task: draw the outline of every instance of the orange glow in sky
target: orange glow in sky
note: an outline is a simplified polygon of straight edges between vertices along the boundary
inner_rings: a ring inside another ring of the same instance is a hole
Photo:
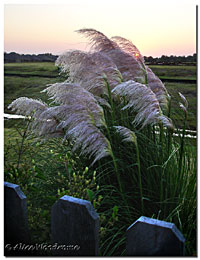
[[[162,1],[158,2],[141,0],[136,2],[129,0],[118,1],[112,0],[103,0],[99,1],[85,0],[72,1],[66,0],[64,4],[6,4],[4,7],[4,51],[8,52],[29,53],[47,53],[59,54],[68,49],[79,49],[84,50],[88,49],[87,40],[74,31],[83,28],[93,28],[104,33],[107,37],[117,36],[121,36],[130,40],[137,46],[143,56],[149,56],[158,57],[162,55],[191,55],[196,52],[196,6],[190,1],[181,1],[177,0],[171,1]]]

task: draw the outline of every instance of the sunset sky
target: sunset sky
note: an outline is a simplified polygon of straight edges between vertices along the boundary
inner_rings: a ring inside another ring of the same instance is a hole
[[[87,0],[66,0],[65,4],[4,4],[4,51],[9,52],[15,52],[29,54],[50,53],[55,54],[59,54],[68,49],[76,49],[87,50],[87,39],[76,33],[75,30],[83,28],[93,28],[102,32],[109,37],[116,36],[122,36],[132,41],[138,48],[143,55],[148,56],[158,57],[162,55],[191,55],[196,52],[196,7],[193,1],[178,0],[170,1],[143,1],[123,0],[119,1],[113,0],[101,0],[97,1]],[[39,1],[34,2],[39,3]]]

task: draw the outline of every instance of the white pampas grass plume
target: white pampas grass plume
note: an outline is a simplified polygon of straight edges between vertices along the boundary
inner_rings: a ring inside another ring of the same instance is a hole
[[[187,111],[188,106],[188,102],[184,95],[182,93],[178,92],[179,95],[182,100],[184,105],[183,105],[186,109]]]
[[[45,91],[55,102],[61,105],[50,107],[40,101],[26,98],[20,98],[12,102],[9,107],[14,111],[14,110],[23,115],[32,115],[33,119],[31,127],[32,131],[38,135],[41,138],[45,139],[55,137],[62,137],[63,141],[67,138],[73,145],[73,151],[80,151],[80,155],[87,155],[94,158],[93,164],[98,160],[112,153],[110,144],[107,138],[104,136],[99,127],[106,126],[103,109],[92,94],[79,85],[63,82],[65,83],[57,83],[49,86]]]
[[[127,104],[122,109],[122,110],[129,109],[131,108],[136,114],[135,118],[133,122],[136,126],[142,123],[141,129],[142,128],[146,125],[151,124],[162,123],[169,127],[172,127],[171,121],[166,117],[163,115],[157,99],[156,96],[151,89],[147,87],[147,86],[137,82],[130,80],[129,81],[121,83],[112,90],[113,93],[120,96],[121,97],[125,97]]]
[[[179,92],[178,95],[179,93],[180,98],[181,98],[183,103],[179,102],[179,105],[181,109],[185,112],[185,116],[186,114],[187,116],[188,104],[187,100],[183,94]]]
[[[79,85],[63,82],[65,83],[58,83],[51,85],[46,89],[44,91],[61,106],[52,107],[45,111],[40,116],[40,120],[48,119],[52,120],[56,117],[60,122],[57,126],[57,130],[64,129],[65,133],[64,139],[70,140],[73,145],[73,151],[80,151],[80,155],[86,155],[94,158],[93,164],[98,160],[102,158],[111,154],[111,149],[110,144],[106,137],[102,133],[99,127],[106,126],[103,109],[98,103],[98,102],[91,92],[89,92]]]
[[[95,121],[102,122],[104,121],[103,117],[101,120],[94,119],[95,116],[89,108],[83,105],[75,103],[70,105],[63,105],[55,107],[51,107],[40,115],[41,122],[48,118],[49,121],[54,120],[55,116],[61,121],[57,125],[56,130],[64,129],[65,133],[63,141],[67,139],[72,143],[73,147],[72,151],[74,152],[76,151],[80,153],[80,155],[86,155],[90,158],[94,158],[92,165],[98,160],[111,154],[111,149],[110,144],[108,140],[102,133],[99,128],[95,125]],[[99,106],[100,112],[101,114],[101,108]]]
[[[41,119],[41,117],[36,117],[38,118],[34,118],[34,120],[31,125],[31,129],[33,133],[39,137],[39,138],[44,140],[52,138],[59,138],[57,137],[63,138],[65,134],[65,133],[62,128],[59,128],[58,126],[60,122],[55,118],[49,119],[43,118],[45,119]]]
[[[80,149],[81,151],[80,155],[85,155],[89,156],[89,158],[93,157],[94,159],[92,163],[92,165],[97,161],[104,157],[111,155],[111,147],[109,142],[107,138],[103,135],[99,129],[92,124],[88,123],[89,122],[82,121],[73,128],[67,131],[65,138],[70,139],[75,142],[74,143],[73,150],[71,151],[75,151]]]
[[[139,62],[144,63],[144,58],[136,46],[129,40],[119,36],[113,36],[115,37],[111,37],[111,40],[115,42],[119,47],[122,50],[130,55],[131,55],[139,61]]]
[[[148,85],[155,94],[159,102],[161,107],[166,107],[168,103],[168,93],[163,83],[162,82],[153,72],[147,65],[146,67],[147,75]]]
[[[137,138],[134,132],[130,130],[130,129],[123,126],[114,126],[115,129],[117,133],[119,133],[123,138],[123,142],[131,142],[135,144],[137,144]]]
[[[60,55],[57,59],[55,63],[55,65],[60,67],[61,68],[61,72],[66,73],[64,72],[69,72],[70,79],[72,82],[74,78],[77,78],[77,71],[80,65],[81,61],[82,61],[87,57],[88,53],[83,51],[77,50],[69,50]]]
[[[121,73],[124,81],[130,80],[131,79],[135,80],[140,79],[143,83],[145,79],[145,72],[143,66],[143,64],[141,64],[142,59],[141,55],[141,60],[137,60],[136,56],[129,53],[126,47],[126,51],[125,49],[125,41],[127,44],[128,40],[116,36],[116,37],[110,39],[102,33],[96,30],[92,29],[82,29],[77,31],[77,32],[82,34],[89,38],[93,50],[98,51],[105,54],[106,55],[115,63],[118,69]],[[134,47],[134,52],[136,53],[136,48],[132,43],[132,51]],[[129,48],[131,44],[129,40]],[[122,39],[124,40],[122,44]],[[138,49],[137,53],[139,53]],[[118,40],[121,39],[120,41]]]
[[[49,109],[48,105],[41,101],[25,97],[20,97],[12,102],[7,108],[11,109],[20,115],[31,116],[32,120],[30,125],[30,129],[31,129],[33,133],[45,139],[52,137],[63,137],[64,135],[64,131],[63,133],[62,129],[57,129],[57,128],[59,121],[52,117],[50,121],[49,118],[41,118],[41,115]]]
[[[95,96],[95,98],[100,106],[105,107],[106,107],[110,110],[111,110],[111,106],[105,99],[98,96]]]
[[[103,107],[99,106],[98,102],[92,93],[91,93],[78,84],[74,84],[65,82],[61,83],[56,83],[51,85],[42,92],[47,92],[48,95],[57,103],[65,106],[60,106],[57,108],[56,109],[55,113],[58,113],[60,118],[63,119],[65,118],[65,110],[69,112],[70,109],[70,113],[76,113],[80,114],[81,113],[82,118],[86,117],[93,118],[93,121],[96,126],[100,126],[105,125],[104,113],[102,108]],[[62,108],[64,108],[64,114],[59,114],[62,112]],[[59,112],[59,107],[60,107],[60,111]]]
[[[135,57],[125,52],[118,48],[119,49],[114,49],[107,52],[106,53],[107,57],[108,55],[116,65],[118,69],[122,75],[124,81],[133,80],[138,81],[136,80],[140,79],[140,81],[145,82],[145,72],[141,64],[142,63],[139,63]]]
[[[76,31],[84,35],[89,39],[93,49],[102,53],[106,55],[115,63],[123,78],[123,81],[133,80],[141,83],[145,83],[147,74],[148,85],[156,95],[161,107],[166,107],[168,103],[167,100],[167,91],[165,87],[159,78],[154,74],[150,68],[144,64],[144,59],[142,55],[135,45],[130,41],[122,37],[118,36],[113,37],[110,39],[102,33],[96,30],[92,29],[84,29]]]
[[[68,81],[79,84],[86,89],[96,95],[107,94],[107,89],[105,85],[104,74],[108,80],[111,89],[117,84],[121,82],[122,78],[121,74],[114,63],[109,57],[102,53],[98,52],[94,52],[94,53],[78,51],[74,51],[69,51],[64,53],[57,59],[56,64],[61,67],[62,71],[65,72],[65,71],[69,72],[69,76]]]
[[[187,108],[180,102],[179,101],[179,105],[182,110],[186,113],[187,113]]]
[[[86,29],[82,29],[75,31],[77,32],[81,34],[82,34],[88,38],[89,38],[92,49],[96,50],[97,51],[106,51],[114,49],[115,49],[119,46],[116,43],[111,40],[106,36],[102,33],[94,29],[90,28],[84,28]]]
[[[36,100],[31,98],[24,97],[20,97],[13,101],[8,107],[8,109],[12,109],[11,110],[16,112],[21,115],[27,116],[31,116],[31,115],[35,114],[36,116],[47,109],[48,107],[49,106],[40,100]]]

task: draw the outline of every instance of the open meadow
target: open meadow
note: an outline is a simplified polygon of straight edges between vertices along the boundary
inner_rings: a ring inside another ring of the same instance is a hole
[[[129,144],[125,143],[118,145],[121,139],[112,129],[112,121],[120,119],[128,127],[130,123],[127,119],[131,116],[123,112],[127,117],[120,118],[121,114],[115,109],[115,114],[108,115],[109,110],[105,110],[106,123],[108,127],[106,134],[107,138],[112,141],[112,147],[115,153],[111,161],[104,157],[101,163],[97,162],[93,166],[91,160],[77,154],[71,154],[67,141],[63,143],[61,139],[41,142],[29,133],[29,121],[20,119],[4,120],[4,159],[5,181],[18,184],[27,197],[28,207],[28,216],[32,243],[50,243],[50,213],[51,207],[56,200],[65,194],[89,200],[100,215],[100,256],[115,256],[124,255],[124,247],[125,239],[122,235],[128,226],[142,215],[175,223],[186,239],[186,256],[196,256],[196,138],[182,138],[180,134],[173,139],[170,131],[160,129],[160,136],[156,135],[155,129],[148,127],[141,131],[136,129],[137,141],[130,149]],[[52,102],[46,93],[40,93],[50,84],[64,81],[67,77],[59,74],[59,70],[53,62],[33,63],[5,63],[4,68],[4,113],[13,114],[7,107],[15,99],[21,97],[40,99],[48,104]],[[185,129],[195,131],[196,127],[197,105],[196,66],[176,66],[154,65],[149,67],[163,82],[171,98],[171,118],[175,128]],[[185,120],[184,113],[179,106],[180,99],[179,92],[184,95],[188,103],[187,121]],[[124,205],[131,205],[129,211]],[[123,188],[127,192],[122,195]],[[133,159],[133,153],[137,155]]]
[[[48,98],[46,94],[40,92],[45,89],[47,84],[52,84],[56,82],[61,82],[65,79],[59,75],[59,70],[54,63],[50,62],[43,62],[33,63],[9,63],[5,64],[4,71],[5,75],[4,80],[4,113],[10,113],[7,107],[13,100],[19,97],[23,96],[31,98],[38,98],[48,102]],[[153,71],[164,83],[169,93],[172,97],[172,120],[174,117],[176,126],[181,127],[183,123],[181,117],[181,111],[179,107],[178,92],[181,92],[187,99],[189,104],[188,113],[189,113],[187,127],[187,128],[195,131],[196,127],[197,99],[197,94],[196,83],[189,81],[192,80],[196,80],[196,66],[177,66],[155,65],[149,66]],[[175,80],[170,82],[164,82],[168,79]]]

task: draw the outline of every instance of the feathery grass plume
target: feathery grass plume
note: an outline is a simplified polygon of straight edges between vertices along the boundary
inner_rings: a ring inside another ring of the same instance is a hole
[[[123,138],[123,142],[131,142],[135,144],[135,146],[137,142],[137,138],[135,134],[135,133],[128,128],[123,126],[114,126],[114,128],[118,134],[119,133]]]
[[[180,93],[178,93],[183,102],[184,103],[179,102],[179,105],[181,109],[186,113],[184,114],[187,114],[188,104],[187,100],[183,94],[179,92]]]
[[[111,37],[111,40],[115,42],[119,47],[120,49],[129,54],[135,57],[139,62],[144,63],[144,58],[138,49],[131,41],[120,36],[113,36],[115,37]]]
[[[132,44],[132,42],[124,38],[117,36],[110,38],[113,40],[117,43],[122,50],[131,55],[135,55],[133,56],[142,64],[147,74],[147,83],[152,90],[156,95],[161,106],[166,105],[167,103],[167,91],[160,79],[153,73],[151,69],[144,65],[144,58],[140,52],[135,45]]]
[[[79,85],[67,83],[63,83],[59,83],[53,84],[44,90],[53,99],[57,102],[61,104],[60,106],[52,107],[45,111],[40,116],[40,120],[49,119],[54,119],[55,117],[61,122],[57,125],[57,129],[64,129],[65,133],[64,140],[67,139],[72,141],[73,147],[73,151],[81,150],[80,155],[89,155],[89,157],[94,157],[93,165],[97,160],[102,158],[111,154],[111,148],[110,144],[108,140],[102,133],[98,127],[106,126],[103,109],[98,103],[93,94],[89,92]]]
[[[50,97],[50,99],[52,99],[54,103],[65,105],[69,105],[74,103],[74,101],[80,100],[81,103],[87,103],[88,101],[88,94],[92,102],[96,102],[96,100],[93,95],[86,90],[81,86],[78,84],[73,83],[69,83],[66,81],[64,82],[51,84],[45,89],[41,92],[46,92]]]
[[[184,95],[182,93],[178,92],[179,95],[183,102],[185,107],[188,108],[188,102]]]
[[[180,102],[179,101],[179,105],[182,110],[186,113],[187,113],[187,108]]]
[[[63,72],[69,71],[69,77],[67,81],[77,83],[89,91],[96,95],[107,94],[107,90],[105,86],[105,83],[103,75],[107,75],[106,76],[111,87],[112,88],[117,84],[122,81],[122,77],[117,67],[109,57],[102,53],[98,52],[91,53],[87,52],[77,51],[70,51],[63,54],[57,59],[56,64],[61,67]]]
[[[81,112],[83,113],[82,117],[88,116],[88,114],[90,115],[90,119],[93,118],[93,121],[94,125],[99,126],[105,126],[105,122],[104,113],[102,107],[99,106],[98,102],[91,92],[89,92],[81,86],[77,84],[75,84],[63,82],[64,83],[56,83],[51,85],[42,92],[47,92],[47,94],[55,101],[53,102],[63,105],[67,105],[63,107],[63,108],[67,110],[72,108],[72,110],[74,105],[74,114],[77,110],[77,112]],[[58,113],[61,120],[66,117],[64,113],[60,115],[59,111],[60,110],[56,108],[56,113]]]
[[[123,142],[130,142],[134,143],[136,150],[136,156],[138,172],[138,177],[140,193],[141,207],[141,212],[143,215],[144,211],[143,194],[142,180],[141,171],[140,154],[138,145],[137,141],[137,137],[135,133],[129,129],[125,127],[121,126],[114,126],[114,127],[119,134],[123,137]]]
[[[164,108],[165,107],[168,105],[168,94],[167,90],[162,82],[153,72],[147,65],[146,67],[147,75],[148,85],[155,94],[160,104],[160,106]]]
[[[39,117],[40,118],[35,118],[35,119],[32,123],[31,128],[32,132],[36,135],[41,139],[46,140],[52,138],[63,138],[65,134],[65,133],[63,129],[58,127],[59,122],[56,118],[48,119],[43,119],[43,120]]]
[[[25,97],[20,97],[12,102],[7,108],[11,109],[17,113],[27,116],[31,116],[33,120],[31,121],[30,128],[34,134],[38,135],[40,137],[45,138],[43,139],[54,137],[64,137],[64,133],[61,129],[57,129],[58,123],[58,121],[54,118],[53,117],[50,121],[48,118],[43,118],[42,120],[41,116],[44,112],[48,111],[49,108],[47,104],[39,100],[37,100]]]
[[[68,72],[70,73],[69,78],[70,81],[73,81],[74,77],[77,78],[77,76],[76,74],[82,60],[86,57],[87,57],[88,53],[83,51],[77,50],[69,50],[60,55],[57,59],[55,63],[55,65],[60,67],[61,68],[61,72],[66,73],[64,72]]]
[[[135,45],[130,41],[124,38],[117,36],[113,37],[110,39],[100,32],[93,29],[84,29],[76,31],[82,34],[89,38],[91,43],[94,50],[102,52],[112,59],[112,60],[116,65],[118,69],[121,73],[124,81],[132,80],[137,81],[144,84],[148,83],[148,85],[156,95],[161,106],[164,107],[167,105],[167,91],[160,79],[153,73],[151,69],[144,65],[144,59],[143,57]],[[146,75],[147,77],[148,82],[146,82]]]
[[[48,87],[45,91],[57,102],[62,105],[50,107],[40,101],[27,98],[19,98],[11,103],[9,106],[12,110],[24,115],[31,115],[34,119],[31,127],[32,131],[42,138],[61,137],[65,138],[62,140],[68,139],[72,141],[73,145],[73,151],[81,148],[81,154],[88,155],[94,158],[93,164],[100,159],[111,154],[111,147],[109,142],[105,136],[101,132],[98,127],[106,125],[103,110],[102,108],[92,94],[77,84],[61,83],[57,83]]]
[[[118,48],[118,45],[102,33],[94,29],[90,28],[86,28],[84,29],[80,29],[75,31],[86,36],[90,40],[91,48],[97,51],[105,51],[112,50]]]
[[[69,131],[67,131],[65,138],[69,139],[74,140],[74,144],[72,152],[73,151],[77,151],[75,150],[81,149],[81,151],[80,155],[88,155],[90,159],[92,156],[94,159],[91,165],[92,165],[97,161],[104,157],[108,156],[112,154],[111,146],[107,138],[103,135],[99,129],[92,124],[86,123],[83,121]]]
[[[120,49],[114,49],[107,52],[106,51],[106,55],[110,57],[116,65],[118,69],[121,73],[124,81],[133,80],[143,83],[145,82],[145,72],[141,64],[142,63],[139,63],[135,57],[127,53],[126,53]]]
[[[125,97],[127,102],[128,102],[127,105],[122,108],[122,110],[128,109],[131,108],[137,113],[133,122],[136,126],[142,123],[141,129],[142,128],[146,125],[151,124],[162,123],[166,126],[172,128],[172,124],[170,120],[165,116],[163,115],[158,101],[155,94],[154,94],[152,90],[145,85],[142,84],[134,81],[133,80],[129,80],[118,85],[111,91],[114,93],[122,97]]]
[[[36,100],[31,98],[24,97],[20,97],[13,101],[8,107],[8,109],[10,109],[13,111],[15,111],[21,115],[28,116],[32,116],[33,114],[36,116],[40,114],[41,112],[45,111],[48,107],[48,105],[40,100]]]
[[[110,105],[105,99],[98,96],[95,96],[95,98],[100,106],[108,108],[110,110],[111,110],[111,106]]]
[[[102,33],[96,30],[92,29],[82,29],[77,31],[77,32],[82,34],[89,38],[91,44],[93,49],[100,52],[105,54],[112,59],[112,60],[116,65],[118,69],[121,73],[124,80],[125,81],[132,79],[137,80],[143,82],[145,81],[145,73],[142,63],[137,60],[135,56],[131,54],[124,51],[120,47],[118,44],[110,39]]]

